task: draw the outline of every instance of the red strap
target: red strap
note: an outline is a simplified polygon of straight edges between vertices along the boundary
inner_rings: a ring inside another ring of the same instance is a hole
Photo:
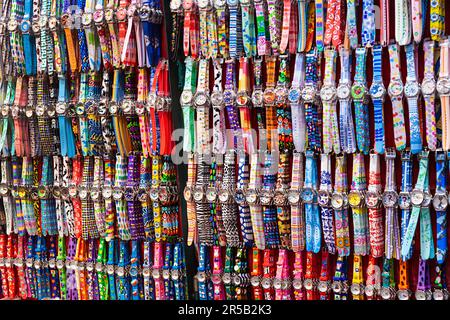
[[[185,12],[184,22],[183,33],[183,50],[184,54],[186,57],[189,56],[189,52],[190,46],[189,42],[190,38],[191,17],[191,15],[192,15],[190,10],[186,11]]]
[[[16,298],[17,294],[16,278],[15,269],[13,263],[14,254],[15,250],[14,248],[16,243],[14,235],[8,235],[7,240],[6,252],[6,256],[11,262],[10,266],[8,266],[6,272],[8,284],[8,296],[11,300],[12,299]]]

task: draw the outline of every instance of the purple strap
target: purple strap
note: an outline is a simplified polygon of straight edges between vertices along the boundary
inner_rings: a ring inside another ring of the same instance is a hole
[[[69,269],[67,269],[67,300],[78,300],[78,295],[76,281],[75,270]],[[74,260],[76,252],[76,238],[71,238],[69,239],[68,248],[68,252],[67,259],[69,262]]]

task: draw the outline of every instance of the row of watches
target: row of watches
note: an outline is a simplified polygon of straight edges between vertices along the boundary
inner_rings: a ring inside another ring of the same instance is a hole
[[[120,277],[128,276],[128,275],[133,277],[141,275],[144,277],[151,277],[154,279],[177,280],[186,275],[184,269],[159,269],[148,267],[126,266],[126,267],[109,264],[104,264],[100,262],[85,262],[73,260],[49,259],[44,259],[38,260],[30,258],[23,259],[19,258],[0,258],[0,267],[10,267],[14,266],[19,267],[23,267],[39,269],[44,268],[61,269],[65,268],[69,270],[88,271],[105,272],[109,275],[116,275]]]
[[[382,193],[374,191],[365,191],[353,190],[347,193],[337,192],[330,193],[328,190],[316,190],[312,188],[275,190],[239,189],[234,189],[221,186],[186,186],[184,190],[184,197],[186,201],[206,202],[213,203],[217,202],[224,203],[229,203],[234,201],[238,204],[242,204],[247,203],[251,205],[257,204],[282,206],[288,204],[293,205],[297,205],[301,202],[306,203],[312,203],[315,198],[320,206],[330,206],[336,210],[340,210],[346,207],[358,207],[365,204],[366,208],[378,208],[382,206],[386,208],[398,207],[401,209],[409,209],[413,206],[427,207],[432,204],[437,211],[444,211],[449,204],[448,194],[441,190],[437,190],[434,196],[430,193],[419,189],[415,189],[410,192],[403,192],[398,193],[394,190],[387,190]]]
[[[17,21],[15,18],[0,22],[0,30],[4,33],[6,27],[8,31],[12,32],[18,29],[24,34],[37,33],[44,29],[48,29],[53,32],[59,27],[72,29],[89,28],[94,24],[99,25],[106,23],[113,23],[126,21],[128,19],[147,21],[159,24],[162,22],[163,16],[162,10],[151,7],[147,4],[139,6],[135,4],[131,4],[127,7],[121,7],[116,10],[112,8],[98,9],[93,12],[84,12],[64,13],[59,20],[54,16],[41,15],[33,17],[32,21],[28,20]]]
[[[9,186],[5,184],[0,184],[0,196],[6,196],[10,194],[15,198],[22,199],[26,199],[30,198],[32,200],[47,199],[51,197],[58,199],[68,200],[78,196],[81,200],[90,199],[97,201],[104,199],[108,199],[119,200],[124,199],[127,201],[139,200],[140,201],[159,201],[162,203],[174,202],[178,201],[178,190],[176,185],[162,185],[158,187],[145,188],[129,187],[117,187],[105,186],[101,187],[80,185],[72,185],[68,187],[50,186]]]

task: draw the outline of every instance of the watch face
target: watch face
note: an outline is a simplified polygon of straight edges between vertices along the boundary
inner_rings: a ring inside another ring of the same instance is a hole
[[[313,202],[314,198],[314,190],[311,188],[304,188],[302,191],[302,198],[303,202],[308,203],[309,203]]]
[[[362,203],[363,198],[360,192],[358,191],[351,191],[348,195],[348,201],[351,207],[357,207],[361,205]]]
[[[230,6],[233,6],[238,4],[238,0],[227,0],[227,4]]]
[[[219,91],[213,91],[210,98],[213,106],[221,106],[223,103],[223,93]]]
[[[284,191],[276,191],[273,199],[276,206],[283,206],[286,202],[286,196]]]
[[[286,87],[284,86],[277,86],[275,89],[276,101],[279,103],[285,103],[288,93],[288,91]]]
[[[146,107],[145,109],[145,104],[141,102],[136,102],[135,109],[137,115],[142,115],[145,113]]]
[[[127,15],[127,9],[123,7],[121,8],[119,8],[116,12],[116,18],[120,21],[126,20],[125,19]]]
[[[263,96],[263,91],[260,89],[255,89],[252,94],[252,103],[255,105],[260,106],[262,105],[264,101]]]
[[[256,204],[256,203],[258,199],[258,194],[257,190],[253,189],[248,189],[246,192],[246,200],[248,204]]]
[[[398,194],[394,191],[387,191],[383,193],[382,200],[384,207],[389,208],[395,207],[397,205],[398,199]]]
[[[401,192],[399,195],[398,204],[399,202],[399,207],[402,209],[409,209],[411,205],[411,198],[410,193],[406,192]]]
[[[261,281],[260,277],[256,276],[252,276],[250,279],[250,282],[253,287],[256,287],[260,285]]]
[[[426,295],[425,291],[421,290],[417,290],[415,293],[415,296],[416,300],[426,300]]]
[[[226,284],[230,284],[232,279],[231,278],[231,274],[229,273],[224,273],[222,277],[223,283]]]
[[[226,0],[214,0],[214,6],[217,8],[221,8],[225,6],[226,2]]]
[[[228,191],[229,190],[224,189],[220,190],[220,191],[218,195],[219,200],[223,203],[225,203],[229,201],[230,197],[230,192]]]
[[[382,299],[387,300],[393,299],[392,298],[392,291],[390,287],[382,287],[380,293],[380,294],[382,298]]]
[[[319,292],[324,293],[328,291],[329,289],[329,285],[327,281],[320,281],[317,287]]]
[[[312,279],[309,278],[304,280],[303,285],[304,286],[306,290],[312,290],[314,286],[314,283]]]
[[[315,87],[311,85],[308,85],[304,87],[302,91],[302,99],[306,102],[310,102],[314,100],[316,95],[316,89]]]
[[[273,287],[278,290],[279,289],[281,289],[281,279],[277,278],[275,278],[273,282]]]
[[[328,206],[330,202],[330,195],[328,191],[324,190],[320,190],[318,193],[318,202],[320,206]]]
[[[262,190],[259,198],[262,205],[269,205],[271,202],[273,198],[273,192],[269,190]]]
[[[442,78],[437,81],[436,88],[437,92],[441,95],[445,95],[450,93],[449,81],[450,80],[446,78]]]
[[[436,83],[434,79],[424,79],[424,80],[422,83],[422,91],[423,95],[429,96],[434,94],[436,89]]]
[[[342,286],[340,282],[338,281],[334,281],[332,284],[332,289],[334,293],[340,293],[342,290]]]
[[[290,103],[297,103],[299,101],[301,93],[299,88],[291,88],[289,91],[288,95],[288,99]]]
[[[274,104],[276,100],[276,96],[275,92],[273,88],[266,88],[266,91],[265,89],[263,97],[265,105],[270,105]]]
[[[40,105],[36,106],[36,115],[40,116],[44,115],[45,111],[45,107],[43,105]]]
[[[88,191],[86,187],[80,187],[79,190],[78,194],[79,194],[80,199],[86,199],[88,194]]]
[[[193,0],[184,0],[183,3],[183,9],[188,10],[190,10],[193,6]]]
[[[352,98],[355,100],[363,100],[365,97],[367,91],[366,87],[362,84],[357,84],[359,83],[352,85],[351,92]]]
[[[261,284],[264,289],[268,289],[272,286],[272,282],[271,279],[267,278],[264,278],[261,282]]]
[[[7,185],[5,183],[1,183],[3,184],[0,184],[0,195],[2,195],[2,196],[7,194],[9,190]]]
[[[294,279],[292,283],[293,288],[297,290],[298,290],[302,289],[303,285],[301,279]]]
[[[244,191],[241,189],[237,189],[235,192],[234,196],[235,202],[239,205],[241,205],[245,203],[245,198]]]
[[[99,23],[103,22],[104,16],[104,11],[102,10],[98,10],[94,12],[93,17],[94,22]]]
[[[411,192],[411,203],[415,206],[421,206],[424,201],[425,197],[425,195],[423,191],[419,190],[416,189]]]
[[[138,200],[142,202],[148,201],[149,200],[149,196],[146,189],[144,188],[140,188],[138,191],[137,196]]]
[[[444,295],[443,290],[439,289],[435,289],[433,293],[433,300],[444,300]]]
[[[93,15],[90,13],[84,13],[82,16],[82,24],[83,26],[87,26],[91,25],[91,24],[93,20]]]
[[[109,186],[105,186],[102,190],[102,195],[105,199],[109,199],[112,195],[112,190]]]
[[[56,108],[55,108],[57,113],[62,115],[63,114],[64,114],[67,108],[66,104],[63,101],[62,103],[58,103],[56,104]]]
[[[117,188],[112,191],[112,196],[115,200],[119,200],[122,199],[123,195],[123,191],[121,189]]]
[[[20,28],[22,33],[28,33],[30,31],[31,27],[30,21],[26,20],[25,20],[21,22]]]
[[[367,285],[364,289],[364,291],[366,295],[366,296],[371,297],[374,295],[374,289],[375,289],[373,285]]]
[[[238,92],[236,98],[236,102],[238,106],[245,106],[247,105],[249,101],[249,97],[246,92]]]
[[[171,0],[170,5],[170,9],[173,11],[180,9],[181,5],[182,5],[181,0]]]
[[[436,193],[432,201],[434,207],[436,211],[445,211],[448,205],[448,198],[446,194],[444,193]]]
[[[386,92],[386,90],[383,84],[384,83],[373,83],[370,89],[370,92],[372,99],[382,99],[384,96]]]
[[[224,103],[227,105],[233,105],[235,101],[236,95],[235,91],[233,90],[225,90],[223,95],[224,99]]]
[[[289,189],[287,198],[290,204],[293,205],[297,205],[300,201],[300,194],[299,190],[290,190]]]
[[[217,197],[217,192],[215,187],[208,187],[206,191],[206,200],[207,198],[208,202],[213,203],[216,201]]]
[[[337,93],[338,99],[344,100],[350,98],[351,89],[349,85],[347,84],[340,84],[337,89]]]
[[[100,196],[100,190],[97,188],[92,188],[90,191],[90,195],[92,200],[98,200]]]
[[[17,29],[18,25],[18,24],[17,20],[13,19],[14,20],[9,20],[7,26],[8,30],[11,31],[15,31]]]
[[[370,191],[368,191],[366,195],[365,200],[367,207],[371,207],[373,208],[377,206],[379,202],[380,197],[378,192]]]
[[[343,208],[346,204],[347,200],[348,201],[343,193],[334,193],[332,196],[331,200],[331,204],[334,209],[339,210]]]
[[[404,88],[405,96],[409,98],[417,97],[419,95],[420,89],[418,82],[407,82]]]
[[[178,270],[172,270],[171,274],[171,278],[174,280],[178,280],[180,277],[180,271]]]
[[[197,107],[202,107],[207,105],[208,103],[208,97],[206,93],[207,92],[199,91],[201,92],[197,92],[194,97],[194,105]]]
[[[198,0],[197,3],[197,4],[200,9],[204,9],[208,7],[209,3],[209,0]]]
[[[336,96],[336,88],[333,86],[332,86],[326,85],[328,86],[323,86],[320,92],[320,96],[323,101],[332,101]]]
[[[151,191],[150,189],[150,193],[149,195],[152,201],[158,201],[159,197],[159,188],[155,187],[152,187]],[[192,194],[193,197],[193,190],[191,190]]]
[[[46,27],[48,22],[48,17],[44,15],[41,15],[39,21],[39,25],[41,29]]]
[[[361,295],[363,293],[361,289],[361,285],[357,284],[352,284],[350,288],[351,293],[354,295]]]
[[[106,10],[105,10],[104,14],[105,16],[105,20],[108,22],[112,22],[114,18],[114,10],[112,9],[108,9]]]
[[[395,97],[400,96],[403,92],[403,85],[401,81],[399,80],[392,80],[388,88],[388,92],[391,97]]]
[[[31,25],[32,30],[35,34],[39,33],[40,30],[39,23],[38,21],[33,21]],[[69,21],[70,17],[68,15],[66,16],[63,15],[61,19],[62,23],[62,25],[64,28],[66,24],[69,24]],[[65,17],[67,17],[68,18],[64,20]]]

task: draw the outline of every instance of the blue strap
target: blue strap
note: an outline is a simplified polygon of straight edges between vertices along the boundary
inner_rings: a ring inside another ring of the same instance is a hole
[[[169,272],[170,273],[171,266],[173,262],[173,245],[170,243],[166,243],[165,248],[164,264],[162,268],[164,273],[165,272]],[[173,283],[170,278],[165,280],[163,276],[164,286],[164,292],[167,300],[173,300],[174,298],[174,288]],[[208,269],[208,263],[207,263],[209,259],[206,259],[206,269]]]
[[[129,277],[126,273],[122,276],[118,276],[117,282],[118,288],[117,287],[118,295],[118,300],[130,300],[130,295],[131,291]],[[120,241],[119,248],[119,258],[118,267],[122,267],[125,268],[129,265],[130,261],[128,249],[128,241]]]
[[[109,242],[108,247],[108,258],[107,265],[111,266],[115,266],[116,262],[116,253],[115,255],[116,249],[115,251],[116,245],[116,241],[117,240],[113,239]],[[109,292],[110,301],[111,300],[117,300],[115,276],[114,274],[108,274]]]
[[[207,271],[206,266],[206,262],[208,258],[207,254],[208,252],[206,245],[202,244],[200,245],[199,254],[199,264],[197,270],[202,273]],[[206,285],[207,281],[205,278],[205,281],[198,281],[199,300],[208,300],[207,283]]]
[[[174,255],[173,259],[172,272],[177,271],[180,275],[184,268],[184,258],[183,243],[179,242],[177,242],[174,247]],[[175,300],[185,300],[184,279],[184,278],[180,276],[176,279],[173,279],[174,286],[175,292]]]
[[[374,112],[375,134],[375,151],[379,154],[384,154],[385,150],[385,131],[384,124],[383,105],[383,101],[379,99],[377,99],[373,101],[374,108]]]
[[[132,248],[131,259],[131,267],[138,268],[140,264],[140,244],[139,240],[132,240],[131,244]],[[138,273],[136,276],[132,275],[131,277],[132,295],[132,300],[141,300],[141,285]]]
[[[67,146],[68,148],[67,141],[67,132],[66,119],[64,115],[58,115],[58,120],[60,136],[61,152],[61,156],[67,156]],[[58,101],[59,102],[66,102],[67,92],[66,82],[66,78],[64,77],[59,77]]]
[[[437,244],[436,259],[438,264],[444,264],[446,257],[448,248],[447,239],[447,214],[446,210],[442,211],[437,211],[436,216]],[[436,155],[436,189],[441,190],[445,192],[447,184],[446,178],[447,172],[447,165],[445,159],[445,154],[441,153]],[[448,152],[446,157],[450,160],[448,157]],[[444,161],[437,161],[442,160]]]
[[[317,196],[318,195],[314,194],[314,198],[312,203],[305,203],[306,236],[306,250],[311,251],[315,253],[319,253],[321,246],[321,222],[319,208],[317,202]],[[306,161],[305,166],[306,170],[305,177],[305,186],[315,188],[317,184],[317,162],[311,150],[308,150],[306,154]]]
[[[411,150],[412,154],[418,154],[422,149],[422,139],[421,135],[419,114],[418,105],[418,97],[408,99],[409,120],[410,124],[410,136]],[[416,44],[412,43],[406,46],[407,76],[407,81],[417,81],[417,79],[415,45]]]
[[[383,82],[382,71],[382,46],[380,45],[375,45],[373,48],[373,82]]]

